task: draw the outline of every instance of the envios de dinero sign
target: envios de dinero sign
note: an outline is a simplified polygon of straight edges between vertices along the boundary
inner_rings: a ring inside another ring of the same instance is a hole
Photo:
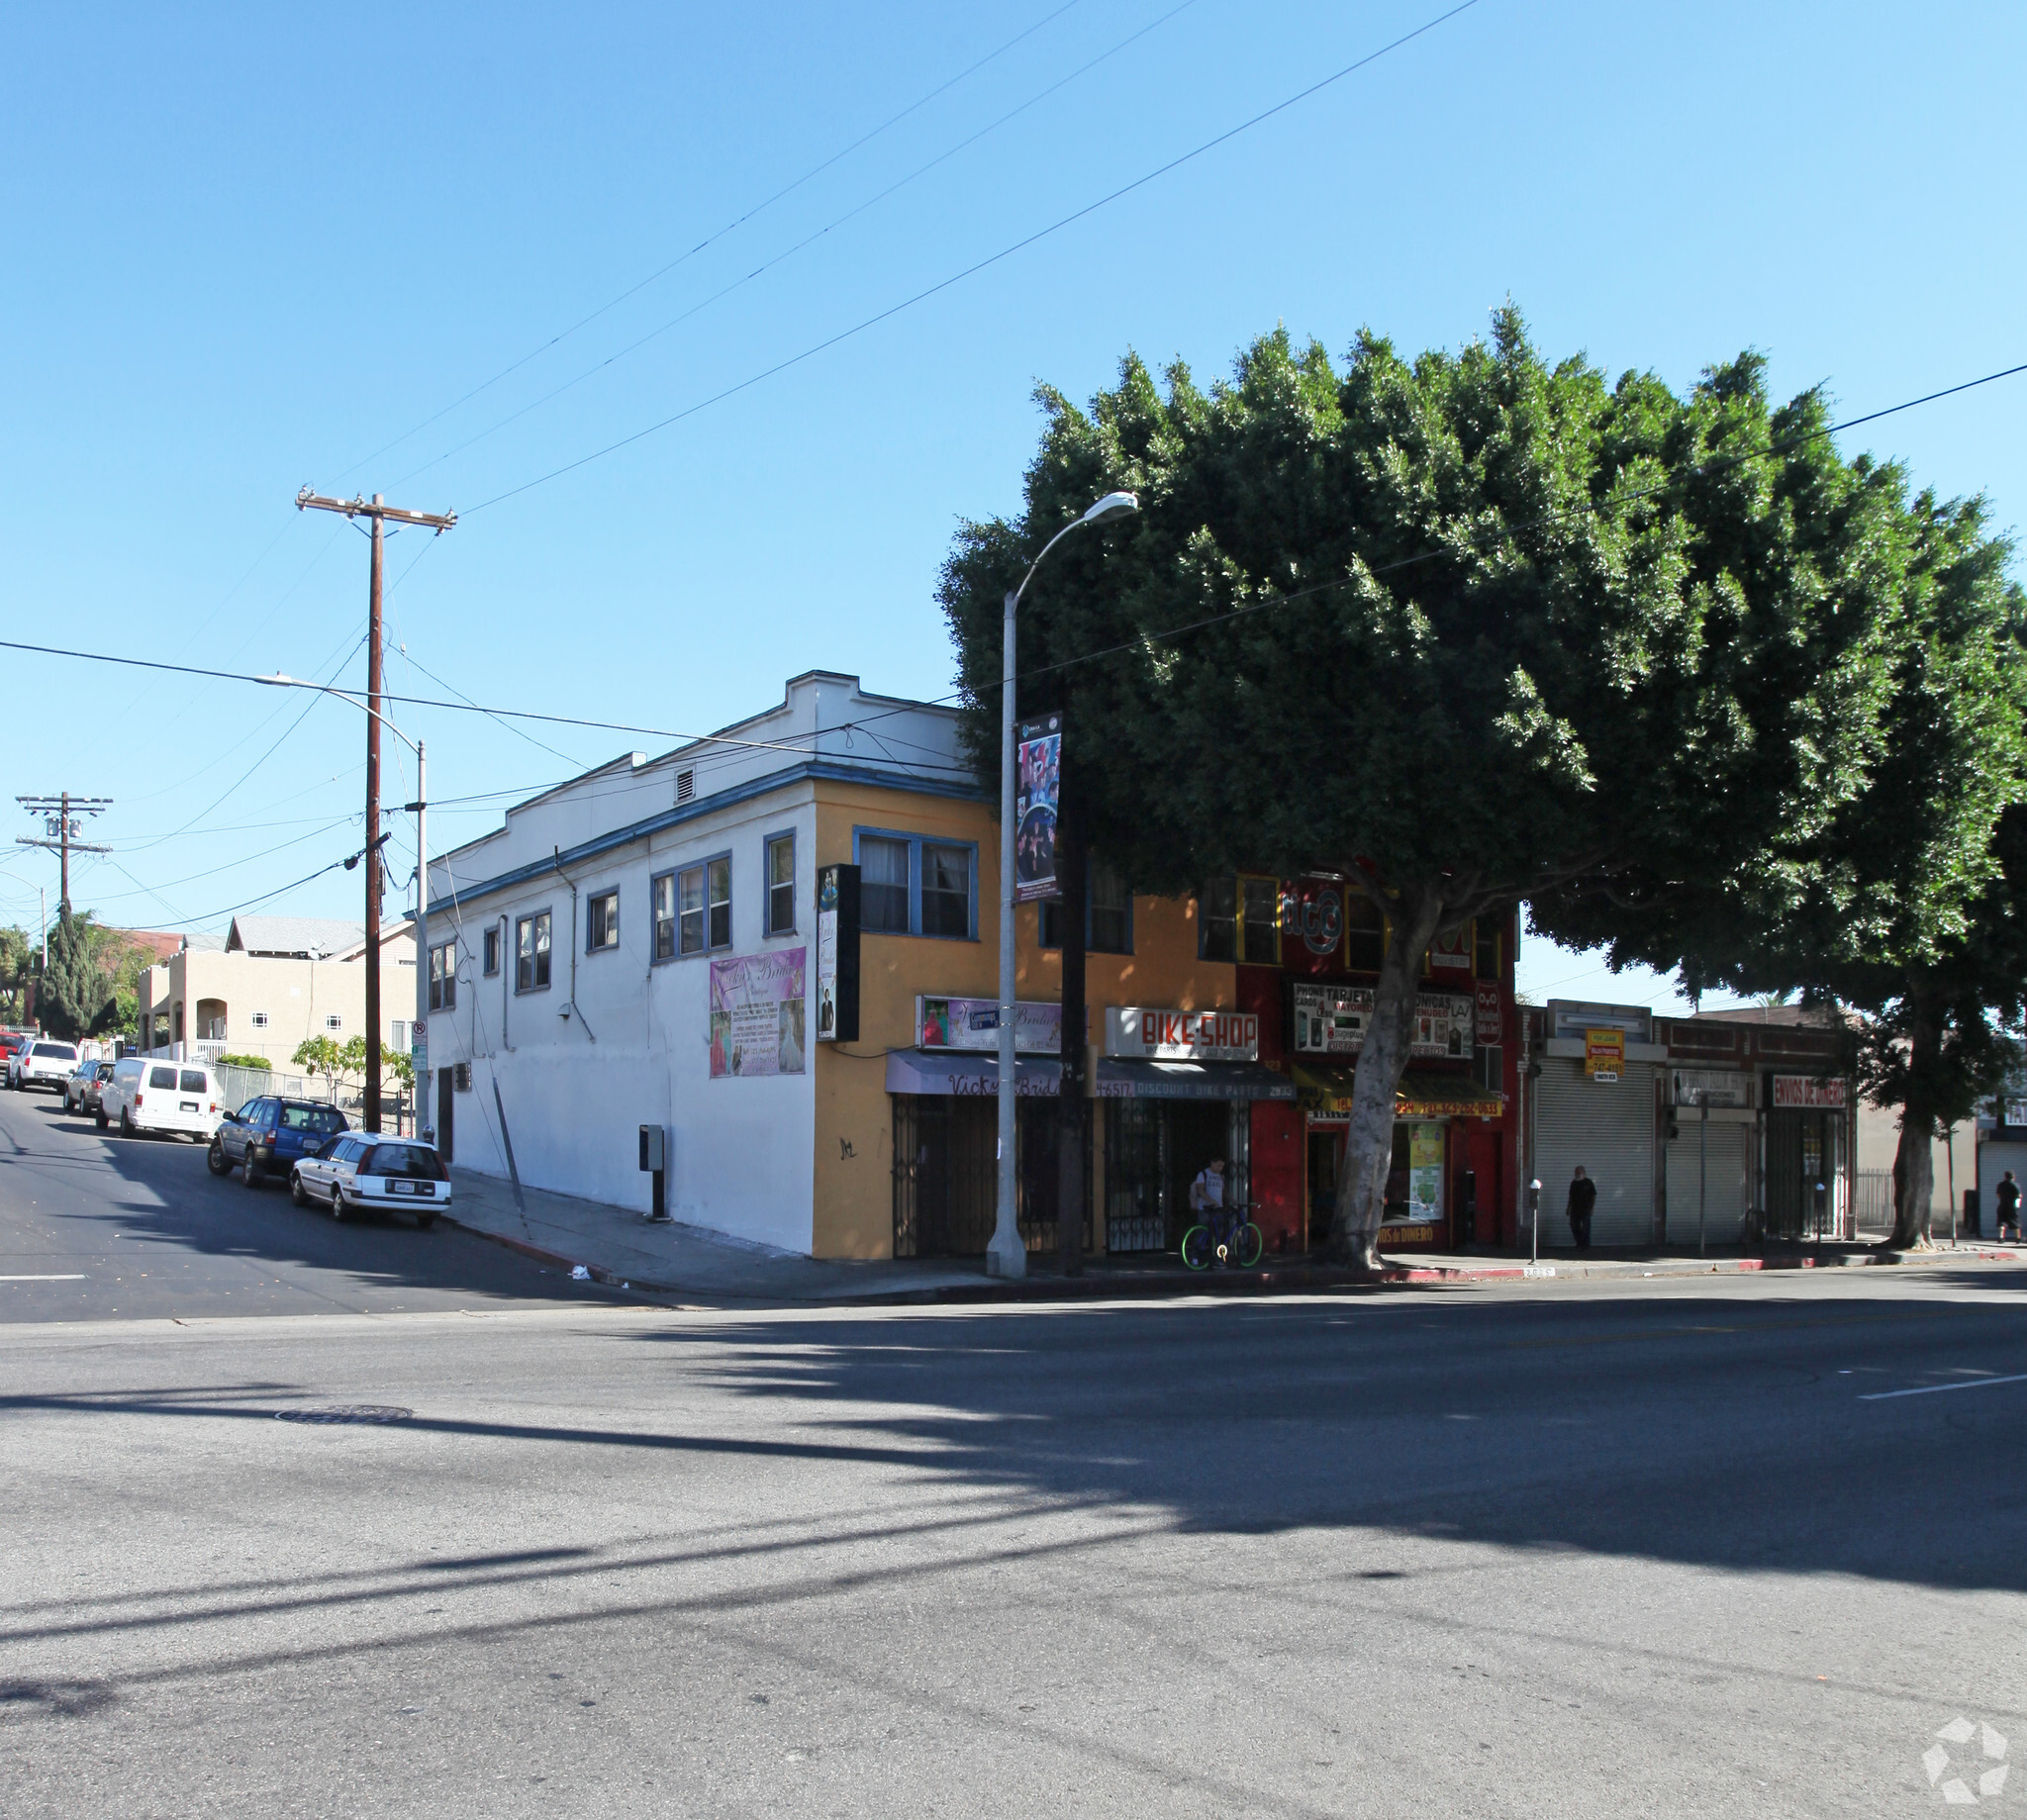
[[[1193,1010],[1116,1006],[1107,1008],[1105,1053],[1110,1057],[1173,1061],[1257,1061],[1259,1052],[1259,1015],[1229,1010]]]

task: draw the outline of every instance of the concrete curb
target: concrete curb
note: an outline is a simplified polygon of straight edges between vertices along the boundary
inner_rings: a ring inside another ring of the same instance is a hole
[[[982,1277],[975,1284],[895,1290],[826,1298],[709,1290],[630,1277],[460,1219],[447,1212],[437,1215],[444,1223],[569,1274],[583,1268],[590,1281],[608,1287],[656,1295],[809,1307],[1150,1299],[1186,1296],[1267,1296],[1325,1289],[1375,1292],[1390,1287],[1534,1280],[1640,1281],[1776,1271],[1934,1265],[1956,1262],[2019,1262],[2027,1259],[2027,1249],[1922,1253],[1871,1252],[1818,1256],[1799,1254],[1695,1261],[1660,1259],[1650,1265],[1631,1260],[1587,1264],[1565,1259],[1538,1265],[1504,1261],[1480,1267],[1394,1265],[1375,1272],[1323,1266],[1267,1267],[1249,1272],[1136,1272],[1130,1274],[1028,1278],[1014,1284]]]

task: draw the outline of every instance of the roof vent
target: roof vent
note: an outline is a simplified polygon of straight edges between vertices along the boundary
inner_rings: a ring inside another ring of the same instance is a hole
[[[694,771],[687,769],[678,773],[676,783],[676,803],[681,804],[691,801],[694,796]]]

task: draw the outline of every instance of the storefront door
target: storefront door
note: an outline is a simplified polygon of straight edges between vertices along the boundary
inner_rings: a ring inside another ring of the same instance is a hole
[[[1842,1112],[1780,1108],[1767,1113],[1767,1235],[1788,1240],[1833,1235],[1835,1201],[1832,1185],[1840,1160],[1837,1151]]]
[[[1248,1102],[1207,1100],[1113,1099],[1106,1102],[1106,1190],[1109,1253],[1174,1250],[1189,1222],[1189,1190],[1196,1177],[1213,1157],[1225,1161],[1228,1202],[1247,1197]]]
[[[1306,1248],[1314,1250],[1327,1245],[1336,1208],[1336,1174],[1343,1137],[1343,1126],[1320,1126],[1310,1123],[1306,1137],[1306,1158],[1307,1207]]]

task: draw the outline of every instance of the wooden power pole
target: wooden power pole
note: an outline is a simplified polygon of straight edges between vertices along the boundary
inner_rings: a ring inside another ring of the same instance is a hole
[[[18,844],[59,851],[60,859],[59,912],[69,906],[68,865],[71,852],[108,852],[108,845],[84,842],[77,838],[81,829],[80,814],[98,815],[112,804],[113,799],[77,797],[65,792],[46,797],[18,797],[17,801],[30,814],[44,816],[46,838],[18,837]]]
[[[365,831],[365,982],[366,1061],[364,1129],[372,1134],[380,1131],[381,1037],[379,960],[383,861],[380,850],[379,781],[383,647],[382,616],[384,528],[385,522],[433,528],[438,534],[456,525],[456,514],[425,514],[387,506],[381,495],[343,500],[315,495],[306,485],[295,498],[299,509],[323,510],[371,521],[367,700]],[[418,969],[428,969],[428,956],[419,952],[415,958]]]

